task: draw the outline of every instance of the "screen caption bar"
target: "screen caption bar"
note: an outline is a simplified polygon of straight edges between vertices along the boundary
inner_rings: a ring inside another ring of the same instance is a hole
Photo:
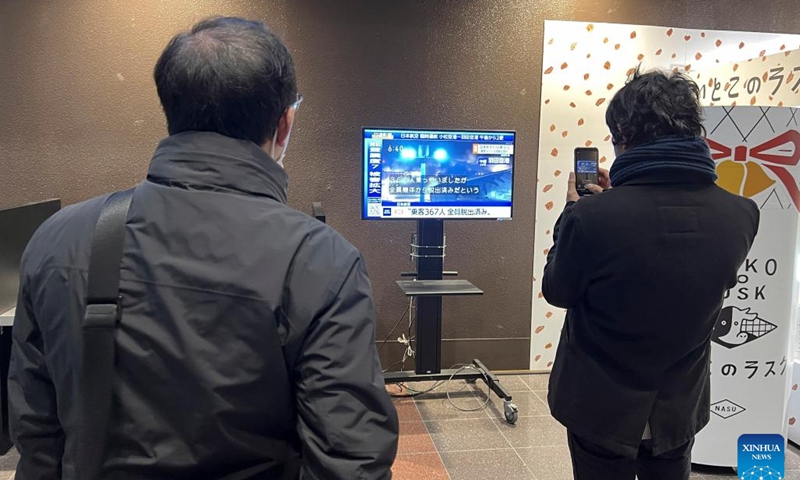
[[[436,218],[511,218],[511,207],[455,207],[382,207],[380,218],[389,219],[413,219]],[[373,212],[378,213],[376,208]]]

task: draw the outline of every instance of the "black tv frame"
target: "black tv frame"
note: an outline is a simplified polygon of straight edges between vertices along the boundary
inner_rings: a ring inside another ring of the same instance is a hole
[[[366,184],[364,176],[365,169],[363,164],[366,154],[364,137],[366,130],[412,131],[415,132],[421,131],[441,133],[452,133],[456,132],[469,133],[487,133],[510,134],[514,134],[514,149],[512,169],[512,180],[511,213],[509,217],[505,218],[471,218],[467,217],[461,218],[445,218],[431,217],[430,220],[467,221],[509,221],[513,219],[514,215],[514,201],[515,181],[517,157],[517,147],[518,133],[514,130],[508,130],[488,129],[484,130],[474,129],[449,129],[427,128],[391,127],[378,127],[370,126],[361,128],[361,134],[360,183],[361,192],[359,199],[361,214],[361,219],[367,221],[418,221],[423,219],[413,218],[381,218],[367,217],[365,206]]]

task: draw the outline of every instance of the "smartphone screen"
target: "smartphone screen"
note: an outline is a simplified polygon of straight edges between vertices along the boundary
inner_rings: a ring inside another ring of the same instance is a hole
[[[575,163],[576,185],[579,193],[587,193],[586,184],[592,184],[598,185],[599,181],[598,171],[599,165],[599,153],[597,148],[575,148]]]

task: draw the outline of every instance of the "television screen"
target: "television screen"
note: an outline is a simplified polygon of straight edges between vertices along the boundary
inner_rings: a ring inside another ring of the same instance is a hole
[[[508,131],[466,131],[363,128],[363,177],[362,218],[367,219],[510,219],[512,215],[513,171],[515,147],[515,133]]]

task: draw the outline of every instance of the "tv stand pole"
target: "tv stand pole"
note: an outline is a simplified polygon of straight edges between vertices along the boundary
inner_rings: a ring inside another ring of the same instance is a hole
[[[442,297],[435,295],[421,295],[416,297],[416,343],[415,372],[419,374],[441,373],[442,304]],[[433,280],[437,281],[443,279],[443,262],[446,251],[443,220],[419,220],[417,226],[417,238],[416,245],[412,245],[412,256],[416,252],[417,274],[416,279],[420,281]]]
[[[442,297],[446,295],[483,295],[482,291],[466,280],[443,280],[443,262],[446,250],[443,220],[418,220],[416,241],[411,244],[411,256],[415,258],[417,270],[414,275],[417,280],[401,280],[396,282],[407,296],[416,298],[416,347],[414,372],[385,372],[385,383],[400,383],[418,381],[432,381],[463,380],[472,383],[478,380],[484,381],[494,393],[503,400],[505,418],[510,423],[515,423],[518,417],[518,409],[512,402],[512,397],[502,386],[499,379],[479,359],[473,359],[470,369],[448,370],[441,370],[442,322]]]

